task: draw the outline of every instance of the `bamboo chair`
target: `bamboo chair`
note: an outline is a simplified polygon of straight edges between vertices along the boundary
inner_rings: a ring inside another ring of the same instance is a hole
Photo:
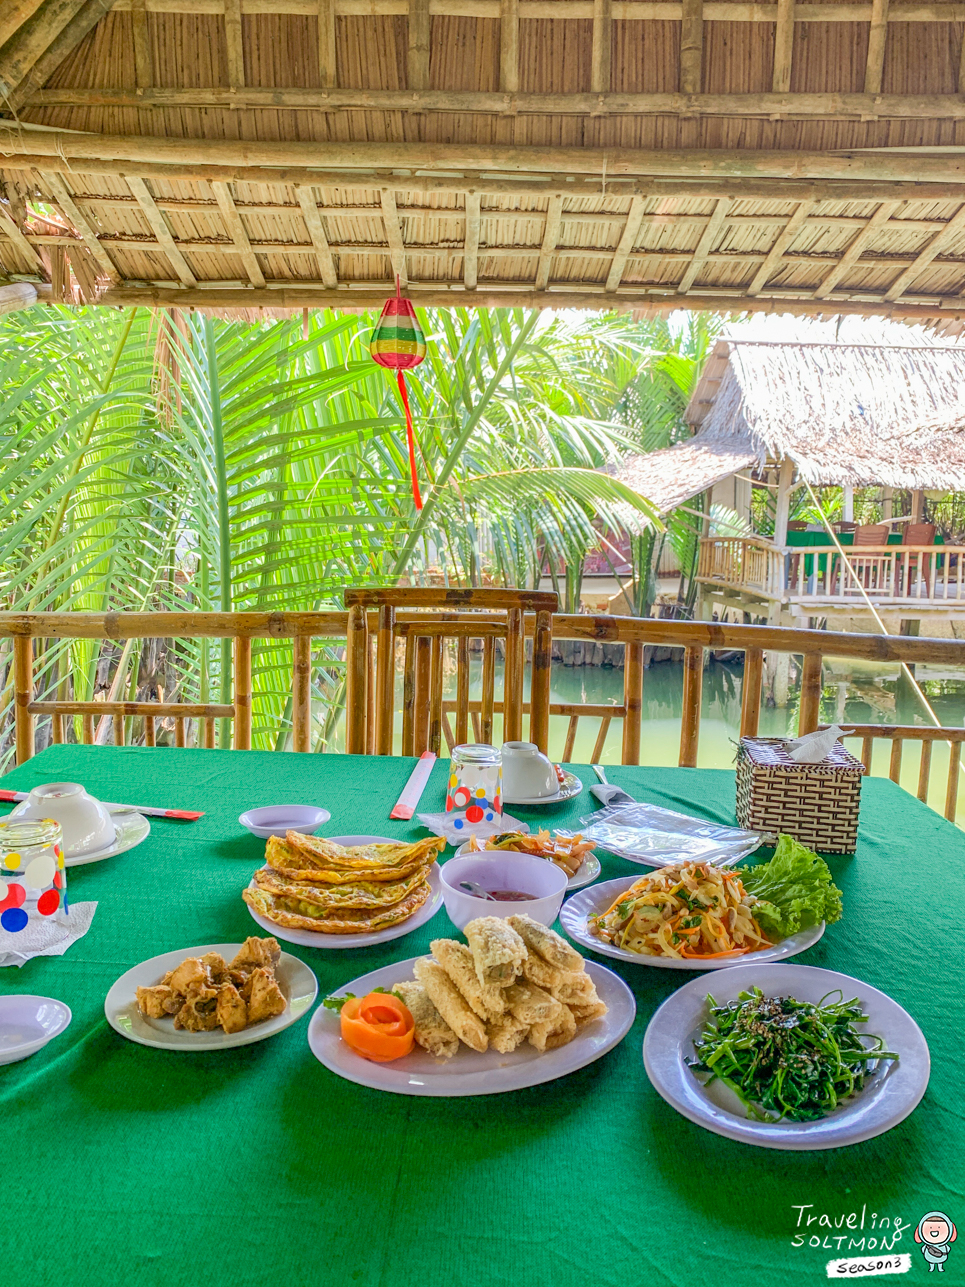
[[[473,712],[474,737],[483,742],[491,741],[494,711],[495,639],[505,639],[503,736],[506,741],[521,740],[523,727],[523,681],[525,661],[524,612],[535,612],[529,736],[545,752],[548,747],[553,614],[559,606],[556,593],[523,590],[419,588],[389,589],[347,589],[344,598],[348,614],[346,652],[346,749],[348,753],[391,755],[393,744],[396,641],[404,640],[402,734],[402,755],[414,755],[441,750],[444,723],[448,718],[443,709],[443,661],[445,640],[454,639],[457,644],[457,691],[454,741],[458,744],[469,740],[469,641],[474,638],[483,638],[482,695],[479,712]],[[368,610],[377,609],[374,664]]]
[[[859,579],[865,590],[884,590],[890,559],[885,554],[878,555],[855,555],[851,560],[855,573],[855,577]],[[862,547],[880,547],[886,545],[890,529],[889,524],[864,524],[855,527],[852,550]],[[831,592],[836,594],[838,576],[842,570],[839,568],[840,558],[835,558],[834,584]]]
[[[916,572],[919,586],[922,576],[930,583],[933,560],[931,556],[917,553],[902,554],[901,559],[904,564],[904,593],[909,596],[912,594],[912,572]],[[938,526],[930,523],[907,523],[904,528],[901,542],[903,546],[934,545]]]

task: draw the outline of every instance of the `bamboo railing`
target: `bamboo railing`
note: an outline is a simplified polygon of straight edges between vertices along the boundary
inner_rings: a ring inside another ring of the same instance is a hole
[[[349,612],[257,613],[0,614],[0,640],[13,640],[13,688],[18,764],[34,755],[36,717],[50,716],[53,742],[64,740],[64,719],[81,716],[83,742],[92,742],[95,717],[116,714],[114,741],[123,744],[124,716],[145,718],[145,743],[152,744],[154,719],[167,716],[175,720],[176,744],[183,742],[186,719],[199,720],[202,745],[212,745],[215,719],[231,719],[235,750],[252,747],[252,640],[283,640],[292,644],[292,749],[303,753],[312,749],[312,641],[346,642],[350,626]],[[593,757],[598,757],[614,720],[622,721],[622,763],[640,763],[645,645],[683,648],[683,705],[678,764],[696,767],[700,732],[702,674],[706,649],[744,652],[741,735],[758,734],[766,652],[790,653],[802,657],[799,732],[811,732],[819,726],[824,657],[965,668],[965,641],[838,633],[802,629],[604,616],[556,614],[551,619],[552,639],[621,644],[625,649],[623,698],[618,704],[552,703],[548,713],[568,719],[561,760],[571,756],[581,719],[600,720]],[[34,700],[34,641],[72,638],[118,641],[149,638],[227,638],[233,640],[233,695],[230,704]],[[470,702],[467,669],[470,638],[493,640],[506,630],[505,620],[486,613],[448,613],[435,622],[428,613],[399,611],[395,618],[402,654],[410,637],[426,642],[427,673],[432,670],[432,635],[456,636],[457,698],[441,701],[440,688],[425,688],[436,708],[413,714],[409,733],[413,755],[464,738],[469,726],[482,741],[492,736],[492,718],[504,709],[493,693],[494,660],[484,665],[482,700]],[[926,799],[934,741],[949,741],[952,749],[945,812],[952,819],[957,801],[958,769],[965,729],[867,725],[858,727],[864,763],[869,766],[875,739],[891,741],[891,777],[897,781],[904,741],[922,743],[918,797]],[[357,683],[374,696],[376,681],[370,648],[354,659]],[[379,614],[356,607],[370,639],[378,635]],[[524,615],[523,637],[533,638],[537,615]],[[374,750],[374,717],[367,732],[366,751]],[[380,683],[387,689],[390,677],[383,673]],[[441,663],[434,668],[441,681]]]

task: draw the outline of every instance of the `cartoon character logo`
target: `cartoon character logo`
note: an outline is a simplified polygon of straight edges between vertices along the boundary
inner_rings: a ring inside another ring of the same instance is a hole
[[[950,1244],[957,1239],[957,1228],[943,1212],[933,1211],[928,1213],[921,1219],[914,1235],[916,1242],[922,1244],[922,1253],[929,1266],[929,1273],[937,1268],[940,1272],[944,1272],[944,1263],[950,1252]]]

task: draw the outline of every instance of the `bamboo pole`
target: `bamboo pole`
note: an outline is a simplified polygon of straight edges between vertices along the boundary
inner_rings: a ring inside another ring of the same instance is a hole
[[[544,754],[548,753],[551,667],[552,661],[552,613],[540,610],[536,615],[531,676],[531,692],[530,741],[535,743]],[[526,644],[521,640],[523,649]]]
[[[469,688],[469,637],[460,636],[457,642],[457,684],[455,742],[460,745],[468,742]]]
[[[516,94],[519,88],[519,70],[518,59],[519,37],[519,0],[499,0],[500,46],[500,89],[505,94]]]
[[[962,741],[955,741],[950,745],[949,758],[949,765],[946,790],[945,811],[945,818],[954,823],[956,819],[959,782],[962,754]]]
[[[14,709],[16,762],[19,766],[34,755],[34,719],[29,709],[33,696],[33,640],[18,635],[14,640],[13,662],[14,684]]]
[[[642,725],[642,706],[644,659],[644,645],[640,642],[632,642],[625,645],[624,682],[624,722],[622,748],[622,763],[627,764],[639,764],[640,756]]]
[[[430,648],[431,640],[424,636],[417,636],[415,640],[413,730],[413,755],[420,755],[429,749],[429,722],[431,667]]]
[[[611,716],[603,716],[601,720],[600,728],[595,742],[591,756],[591,763],[597,763],[600,761],[605,745],[611,722]]]
[[[366,750],[366,734],[368,650],[368,636],[365,610],[359,605],[354,605],[348,609],[346,632],[346,685],[345,736],[346,752],[350,754],[364,754]]]
[[[293,642],[292,740],[292,751],[306,753],[311,751],[311,636],[297,635]]]
[[[403,670],[402,754],[410,757],[413,753],[414,711],[415,691],[415,636],[410,634],[405,637],[404,647]]]
[[[763,667],[763,650],[756,648],[749,648],[745,651],[742,690],[742,703],[740,733],[740,737],[756,737],[758,733],[762,693]]]
[[[235,656],[234,745],[235,751],[251,751],[251,639],[244,635],[239,635],[235,640],[234,652]]]
[[[801,683],[799,726],[799,736],[814,731],[818,726],[820,715],[820,702],[822,690],[822,680],[823,658],[821,653],[809,652],[804,655]]]
[[[483,744],[491,744],[493,738],[495,675],[495,642],[493,638],[485,638],[483,646],[482,681],[481,690],[481,740]]]
[[[680,748],[678,763],[680,767],[696,767],[698,749],[704,654],[702,648],[692,646],[685,648],[683,670],[683,694]]]
[[[443,637],[437,636],[430,640],[429,696],[428,749],[438,755],[441,749],[441,739],[442,733]]]
[[[520,609],[510,608],[507,612],[507,629],[505,643],[504,682],[504,718],[503,741],[516,741],[522,739],[523,663],[523,614]]]
[[[379,620],[376,649],[375,708],[374,715],[375,735],[374,754],[379,755],[392,755],[395,671],[395,607],[389,603],[379,606]]]

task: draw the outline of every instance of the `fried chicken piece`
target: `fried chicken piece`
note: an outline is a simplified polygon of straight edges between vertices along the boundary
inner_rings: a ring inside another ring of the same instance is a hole
[[[213,983],[217,984],[221,983],[228,967],[224,959],[220,953],[214,952],[204,954],[200,959],[202,963],[208,971],[209,978]]]
[[[250,997],[248,1001],[248,1023],[253,1024],[281,1014],[286,1008],[287,1002],[273,975],[268,969],[260,967],[254,970],[251,977]],[[269,942],[275,942],[272,938]]]
[[[484,1053],[488,1046],[488,1040],[483,1023],[473,1011],[447,974],[437,962],[424,958],[415,962],[413,972],[444,1020],[463,1043],[475,1050]]]
[[[500,1053],[510,1053],[525,1041],[529,1030],[529,1025],[517,1019],[510,1013],[506,1013],[487,1024],[487,1034],[490,1045]]]
[[[575,1017],[577,1025],[581,1027],[587,1023],[607,1013],[608,1007],[598,996],[595,1001],[589,1004],[573,1004],[567,1007]]]
[[[515,915],[508,918],[509,925],[519,934],[529,951],[537,954],[550,963],[564,971],[582,971],[585,967],[585,963],[581,955],[556,932],[525,915]]]
[[[422,984],[414,981],[396,983],[391,989],[400,996],[412,1015],[415,1027],[415,1041],[434,1058],[450,1059],[459,1049],[459,1039],[442,1017]]]
[[[228,968],[244,971],[249,971],[255,968],[261,967],[273,970],[280,958],[281,952],[280,946],[274,937],[260,938],[256,936],[248,936]]]
[[[173,976],[174,971],[167,971],[159,982],[159,986],[166,986],[170,985],[170,981]]]
[[[247,1025],[248,1019],[248,1006],[233,984],[226,982],[220,985],[217,995],[217,1005],[216,1009],[217,1021],[227,1034],[243,1030]]]
[[[188,991],[192,986],[199,987],[208,986],[208,977],[205,967],[200,959],[188,957],[171,974],[168,985],[176,992],[186,996]]]
[[[441,939],[432,941],[430,948],[433,955],[476,1014],[486,1023],[506,1012],[506,1002],[502,994],[503,990],[493,985],[481,985],[478,978],[472,954],[468,948],[454,940]]]
[[[492,916],[475,918],[464,929],[473,958],[477,976],[481,985],[507,986],[515,980],[526,957],[526,944],[506,920]]]
[[[160,984],[150,987],[136,987],[136,995],[138,1008],[147,1018],[163,1018],[177,1012],[183,1002],[182,998],[167,985]]]
[[[511,1014],[518,1020],[528,1025],[556,1021],[562,1006],[547,991],[528,983],[518,983],[506,988],[506,998]]]
[[[575,1037],[577,1029],[577,1021],[571,1010],[564,1005],[560,1007],[561,1013],[553,1020],[532,1025],[529,1031],[528,1040],[540,1053],[566,1045]]]
[[[192,984],[188,989],[184,1003],[175,1016],[175,1028],[196,1032],[210,1031],[219,1026],[217,1011],[217,990],[205,985]]]

